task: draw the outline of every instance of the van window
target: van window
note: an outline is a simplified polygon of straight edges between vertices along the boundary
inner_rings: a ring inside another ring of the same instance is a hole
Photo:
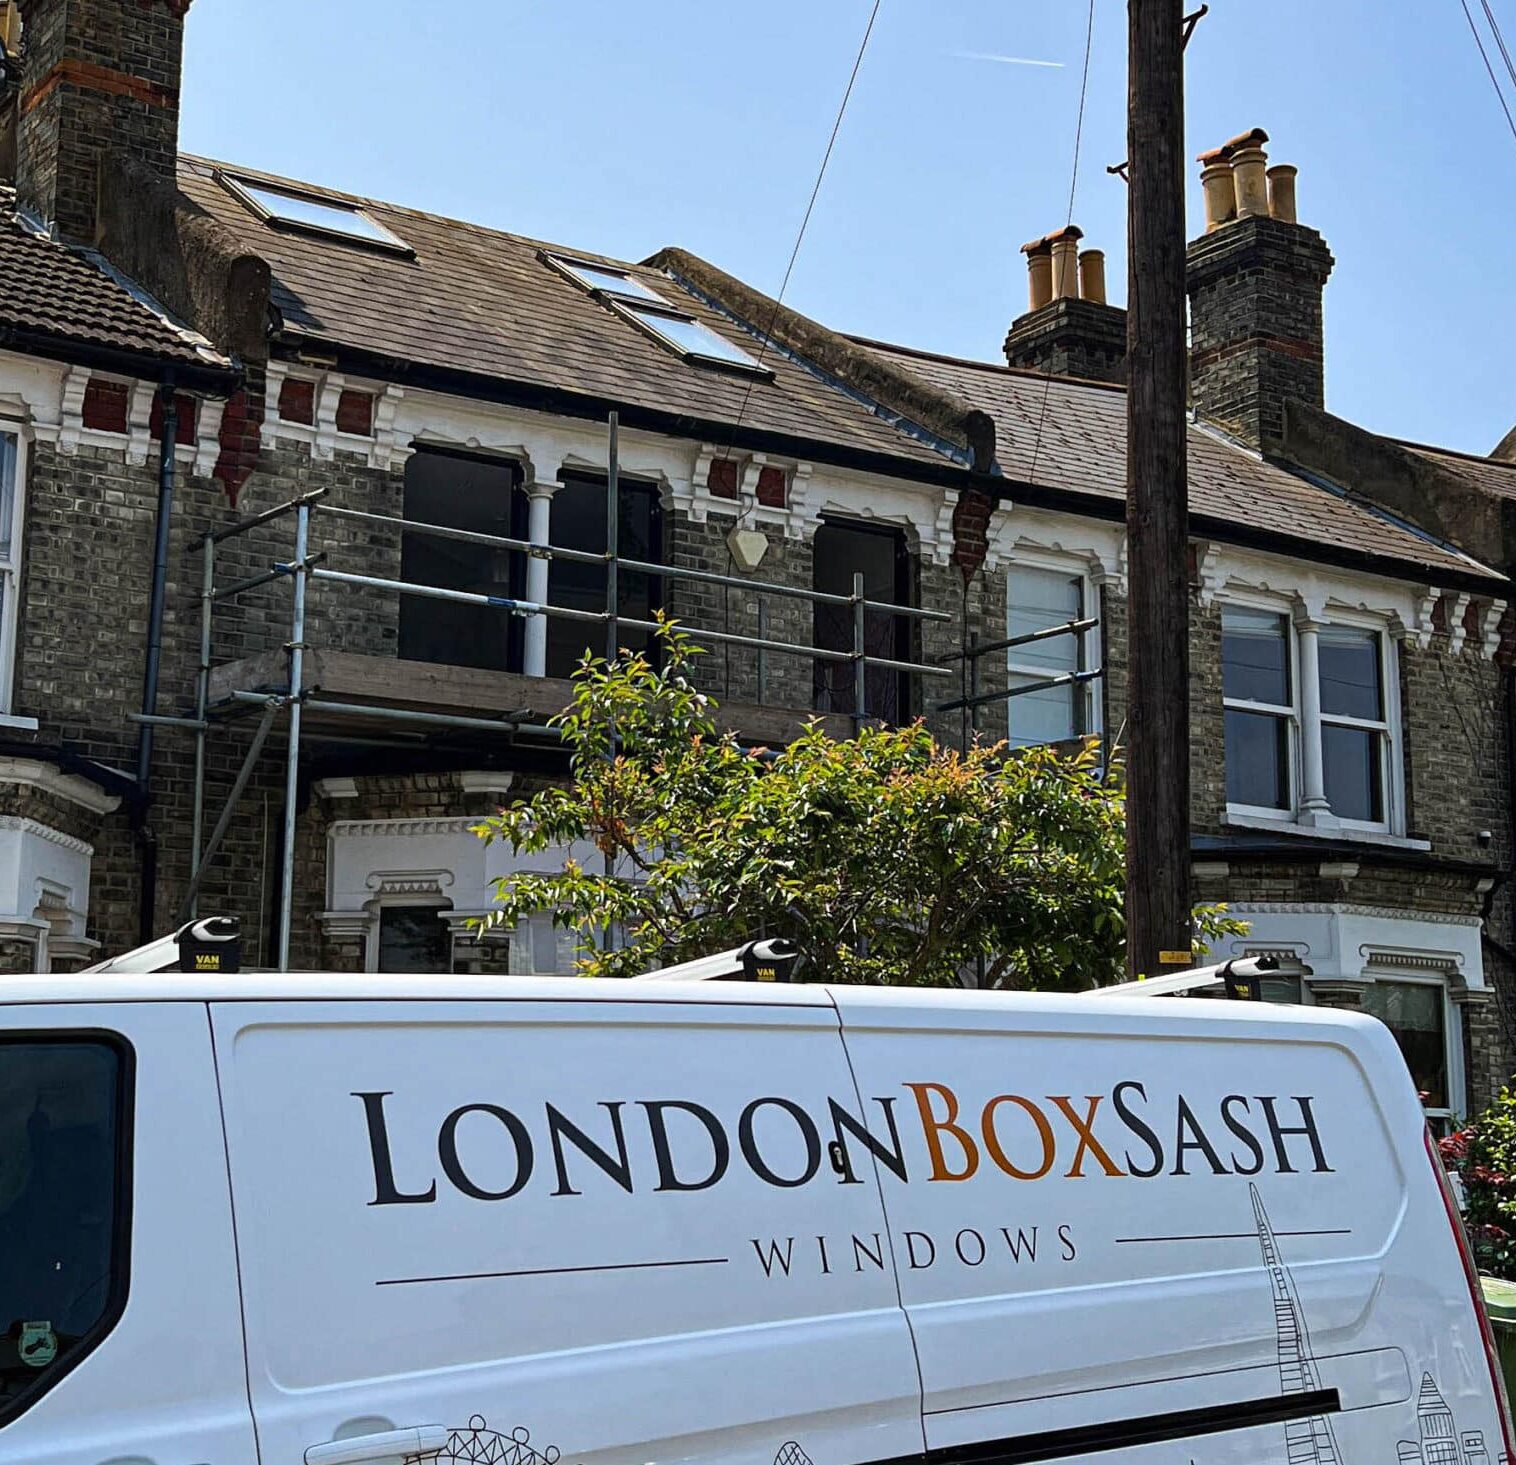
[[[103,1037],[50,1037],[0,1038],[0,1424],[31,1405],[106,1336],[124,1306],[127,1262],[125,1181],[126,1060],[120,1047]]]

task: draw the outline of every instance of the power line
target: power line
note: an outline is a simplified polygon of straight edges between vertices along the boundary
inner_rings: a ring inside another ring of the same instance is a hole
[[[1508,105],[1483,41],[1466,0],[1459,0],[1480,54],[1514,139],[1516,139],[1516,122]]]
[[[1086,103],[1092,41],[1095,6],[1094,0],[1089,0],[1080,93],[1076,125],[1066,227],[1073,223],[1082,139],[1082,129]],[[1046,373],[1028,481],[1034,481],[1054,373],[1050,359]]]
[[[1498,21],[1488,0],[1481,0],[1483,10],[1504,62],[1507,73],[1511,78],[1513,86],[1516,86],[1516,66],[1507,47]]]
[[[789,257],[767,326],[761,338],[757,362],[761,367],[814,209],[816,204],[841,127],[883,0],[875,0],[873,5],[838,108],[823,157]],[[729,451],[745,414],[757,376],[749,380],[733,426],[728,447]]]

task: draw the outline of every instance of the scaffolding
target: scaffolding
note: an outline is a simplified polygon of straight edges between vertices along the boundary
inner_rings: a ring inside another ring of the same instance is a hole
[[[659,623],[619,612],[619,572],[630,571],[666,585],[690,582],[741,590],[757,597],[760,635],[750,635],[688,623],[684,626],[697,641],[753,649],[761,663],[771,655],[852,665],[854,732],[867,723],[867,673],[871,667],[939,681],[960,676],[952,667],[872,654],[866,644],[867,617],[881,615],[918,623],[952,621],[949,612],[867,599],[863,575],[855,572],[850,595],[621,556],[618,546],[618,423],[614,412],[610,417],[604,552],[593,552],[425,522],[332,504],[325,489],[310,492],[208,532],[192,547],[201,557],[199,656],[193,716],[156,716],[137,719],[193,733],[194,754],[190,881],[177,918],[182,922],[195,914],[199,892],[267,744],[281,718],[286,726],[283,822],[278,881],[277,970],[288,971],[292,930],[297,809],[306,710],[313,707],[342,718],[545,742],[559,738],[556,727],[512,717],[477,717],[328,699],[306,681],[308,592],[315,582],[483,607],[528,624],[557,618],[603,629],[605,656],[614,660],[624,631],[657,632]],[[557,560],[604,567],[605,606],[594,611],[552,604],[544,591],[541,600],[493,595],[344,570],[331,565],[328,550],[313,547],[313,528],[322,520],[374,526],[394,534],[457,541],[549,563]],[[239,687],[230,692],[231,704],[258,710],[258,721],[209,837],[205,833],[208,740],[219,712],[211,700],[216,608],[280,581],[290,586],[289,639],[284,649],[288,678],[278,691]],[[763,609],[767,596],[849,609],[852,645],[845,650],[798,644],[768,636]],[[218,548],[262,528],[287,521],[293,524],[292,553],[255,573],[223,584],[218,578]]]

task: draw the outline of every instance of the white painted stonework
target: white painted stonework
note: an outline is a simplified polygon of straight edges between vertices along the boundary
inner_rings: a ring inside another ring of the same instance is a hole
[[[0,935],[34,943],[37,971],[51,970],[53,959],[81,959],[98,945],[86,937],[92,847],[85,842],[33,820],[16,816],[0,816]]]
[[[568,854],[590,868],[599,868],[600,855],[589,843],[543,854],[514,856],[503,843],[487,845],[471,831],[479,821],[475,816],[381,820],[338,820],[328,831],[327,908],[320,919],[327,935],[363,937],[369,969],[376,965],[380,910],[389,905],[441,907],[440,916],[458,937],[468,939],[468,920],[485,915],[494,907],[495,879],[516,872],[560,870]],[[521,974],[570,975],[576,948],[571,933],[554,929],[549,918],[541,917],[512,933],[510,967]]]

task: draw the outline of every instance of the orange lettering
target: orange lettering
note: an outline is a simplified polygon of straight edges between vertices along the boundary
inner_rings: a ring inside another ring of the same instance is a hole
[[[979,1162],[978,1151],[971,1136],[955,1123],[959,1112],[959,1103],[953,1091],[940,1083],[909,1083],[905,1085],[915,1096],[932,1165],[931,1181],[960,1181],[969,1179],[976,1173]],[[963,1168],[958,1171],[951,1170],[944,1156],[939,1134],[947,1132],[957,1141],[963,1152]],[[941,1095],[947,1111],[941,1119],[934,1117],[931,1094]]]
[[[1081,1120],[1070,1102],[1070,1096],[1048,1096],[1050,1100],[1070,1122],[1078,1136],[1078,1143],[1071,1166],[1066,1173],[1066,1178],[1084,1178],[1082,1166],[1086,1152],[1091,1153],[1108,1176],[1121,1176],[1125,1174],[1113,1161],[1092,1132],[1093,1123],[1102,1095],[1085,1096],[1088,1107],[1085,1118]]]
[[[998,1167],[1014,1178],[1024,1180],[1035,1180],[1048,1173],[1054,1163],[1056,1144],[1051,1126],[1042,1111],[1031,1101],[1021,1096],[1007,1094],[996,1097],[987,1104],[983,1112],[982,1125],[985,1145]],[[1023,1171],[1013,1164],[1002,1148],[995,1130],[995,1112],[999,1106],[1010,1103],[1019,1106],[1031,1116],[1042,1143],[1043,1157],[1040,1167],[1032,1171]]]

